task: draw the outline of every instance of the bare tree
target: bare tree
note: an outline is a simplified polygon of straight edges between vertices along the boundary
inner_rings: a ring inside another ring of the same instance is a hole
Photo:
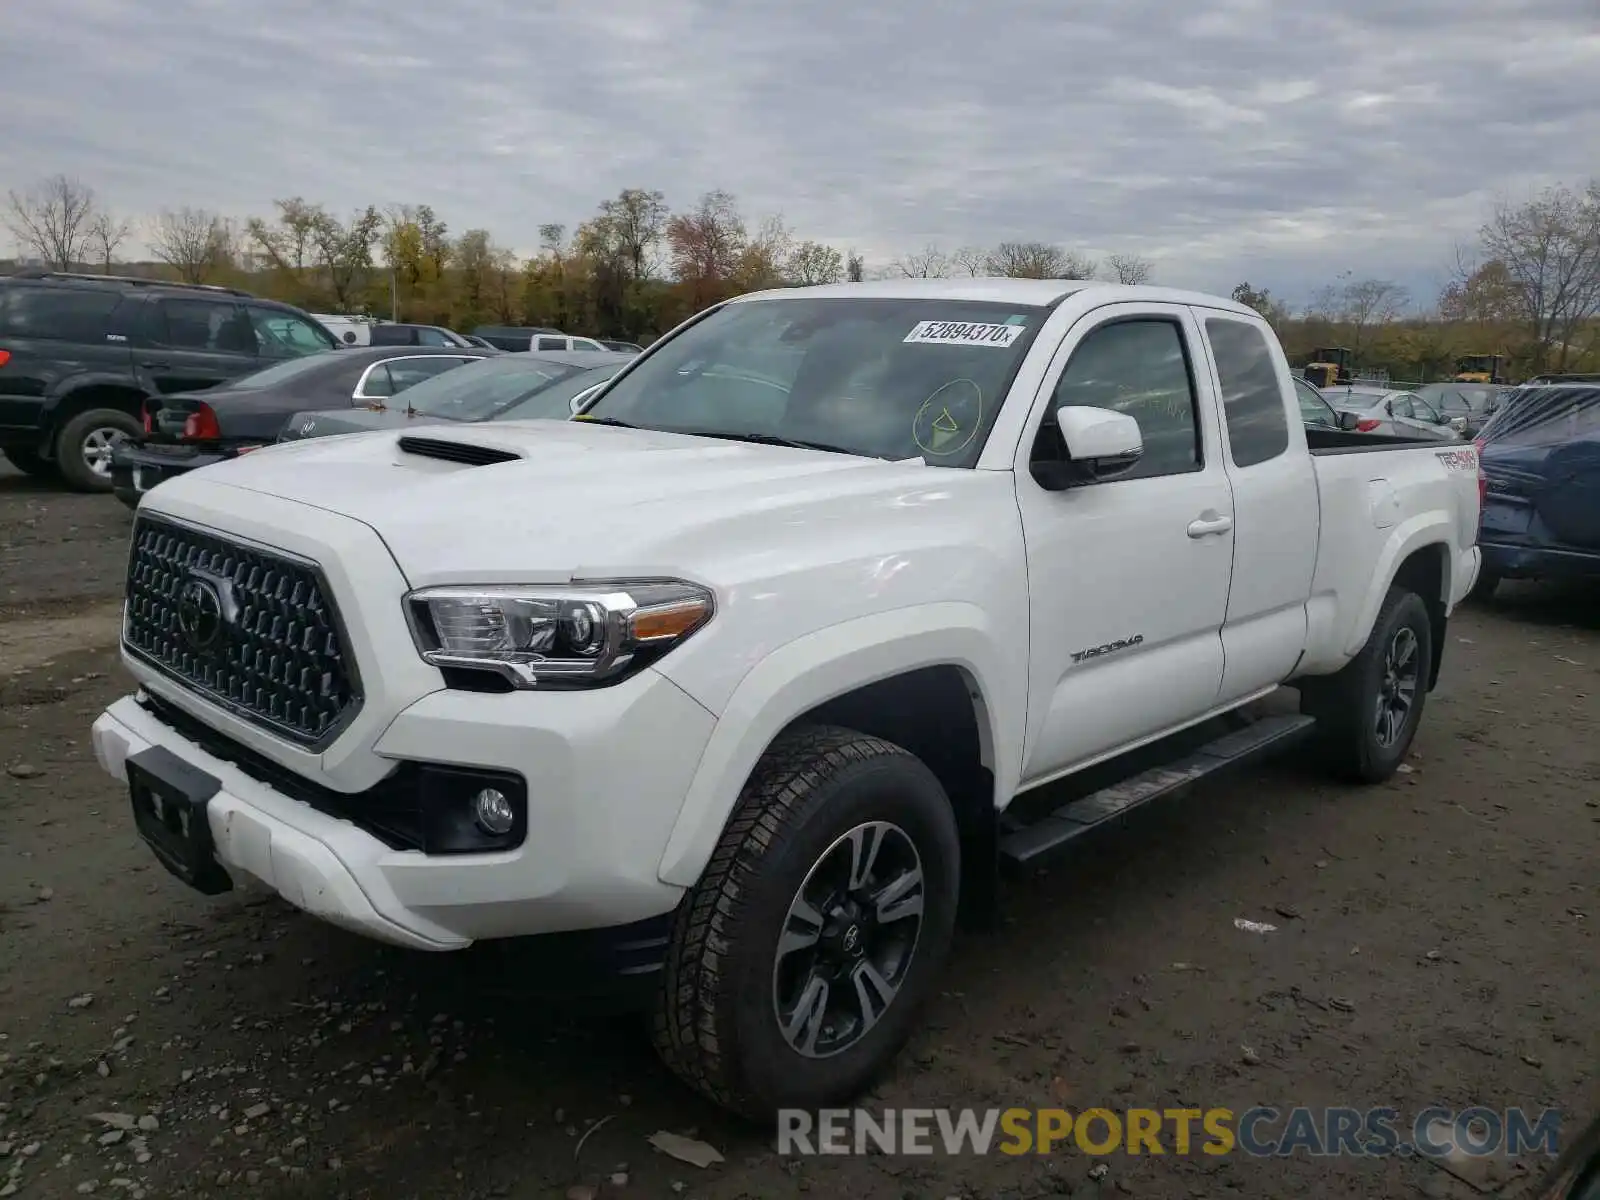
[[[801,286],[838,283],[844,276],[844,258],[838,250],[818,242],[807,240],[796,245],[787,258],[787,276],[792,283]]]
[[[183,282],[194,284],[204,283],[226,262],[231,238],[226,221],[217,213],[201,208],[184,207],[176,210],[164,210],[154,220],[149,240],[152,251],[156,258],[173,268]]]
[[[108,212],[103,211],[96,214],[90,224],[88,232],[88,243],[97,253],[105,274],[110,274],[117,248],[132,234],[132,224],[128,221],[116,218]]]
[[[973,278],[982,276],[987,272],[988,255],[982,248],[974,246],[964,246],[957,249],[950,257],[950,264],[954,270]]]
[[[993,275],[1019,278],[1048,279],[1093,279],[1097,265],[1090,259],[1052,244],[1038,241],[1026,242],[1002,242],[989,254],[986,265],[989,273]]]
[[[25,255],[41,259],[52,269],[68,270],[85,260],[90,244],[90,230],[95,214],[95,197],[91,188],[63,174],[51,177],[23,193],[10,191],[3,220]]]
[[[782,285],[794,242],[793,235],[780,216],[771,216],[763,220],[756,233],[748,239],[736,266],[734,281],[741,291],[753,291]]]
[[[1369,341],[1368,333],[1398,320],[1410,302],[1408,290],[1392,281],[1377,279],[1354,279],[1349,272],[1343,272],[1335,283],[1318,289],[1307,316],[1348,327],[1352,347],[1358,362]]]
[[[861,255],[853,250],[847,255],[845,268],[847,281],[858,283],[863,281],[865,276],[865,264]]]
[[[1118,254],[1109,255],[1105,261],[1108,275],[1115,282],[1127,285],[1135,285],[1147,283],[1152,277],[1154,272],[1154,264],[1149,260],[1135,254]]]
[[[931,242],[922,251],[903,256],[890,264],[889,275],[907,278],[944,278],[949,276],[952,265],[951,258]]]
[[[733,275],[749,240],[745,224],[734,197],[725,191],[716,190],[703,195],[692,210],[672,216],[667,223],[665,233],[674,269],[680,279],[701,281],[708,284],[724,282]]]
[[[1511,306],[1533,340],[1538,369],[1550,364],[1558,371],[1566,369],[1576,335],[1600,313],[1600,180],[1592,180],[1582,193],[1567,187],[1550,188],[1524,205],[1497,202],[1480,235],[1483,258],[1502,266]]]

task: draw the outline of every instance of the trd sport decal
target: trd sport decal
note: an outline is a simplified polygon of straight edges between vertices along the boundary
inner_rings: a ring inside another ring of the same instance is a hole
[[[1130,637],[1121,639],[1101,645],[1071,653],[1072,662],[1079,662],[1100,657],[1142,644],[1144,638],[1142,634],[1136,634]]]

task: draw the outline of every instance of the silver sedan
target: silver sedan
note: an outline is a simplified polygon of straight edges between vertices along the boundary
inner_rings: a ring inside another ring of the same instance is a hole
[[[1354,431],[1384,435],[1452,441],[1460,441],[1466,423],[1459,417],[1453,418],[1410,391],[1345,386],[1322,389],[1322,394],[1339,413],[1354,415]]]

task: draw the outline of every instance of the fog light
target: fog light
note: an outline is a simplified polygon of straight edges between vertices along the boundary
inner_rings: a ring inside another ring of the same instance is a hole
[[[515,816],[513,807],[506,795],[496,788],[485,788],[478,791],[473,799],[475,821],[483,831],[493,836],[502,836],[512,831]]]

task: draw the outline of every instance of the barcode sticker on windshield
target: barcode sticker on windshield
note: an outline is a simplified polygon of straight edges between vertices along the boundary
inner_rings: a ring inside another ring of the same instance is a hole
[[[904,339],[904,343],[973,345],[990,346],[1002,348],[1009,347],[1025,330],[1023,325],[942,321],[920,321]]]

